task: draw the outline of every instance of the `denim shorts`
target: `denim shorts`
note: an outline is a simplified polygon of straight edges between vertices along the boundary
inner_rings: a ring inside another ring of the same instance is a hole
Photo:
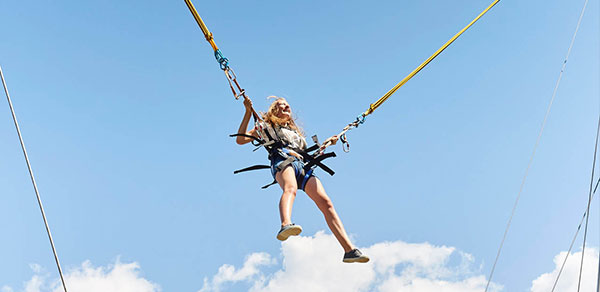
[[[294,160],[289,166],[293,167],[297,183],[298,189],[304,190],[304,187],[309,178],[314,176],[312,173],[312,169],[308,171],[308,176],[304,170],[304,163],[299,159],[294,157]],[[275,180],[277,169],[286,159],[280,155],[274,155],[271,160],[271,174]]]
[[[277,172],[277,168],[281,165],[280,164],[286,160],[286,158],[284,158],[280,155],[275,155],[271,161],[271,173],[273,177],[274,179],[275,177]],[[304,163],[297,158],[295,158],[293,162],[289,165],[293,167],[296,177],[298,177],[301,173],[304,167]]]

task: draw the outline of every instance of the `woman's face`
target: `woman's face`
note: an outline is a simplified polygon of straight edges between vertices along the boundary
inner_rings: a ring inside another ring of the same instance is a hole
[[[291,119],[292,116],[290,107],[286,100],[282,99],[279,99],[281,100],[276,101],[276,109],[275,116],[281,119],[287,120]]]

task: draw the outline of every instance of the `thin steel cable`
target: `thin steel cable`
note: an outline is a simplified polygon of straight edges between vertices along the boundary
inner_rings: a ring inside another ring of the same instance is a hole
[[[564,61],[549,104],[543,120],[541,128],[538,135],[531,155],[526,169],[519,189],[517,197],[514,204],[504,233],[495,259],[486,285],[485,292],[487,292],[490,284],[499,258],[513,218],[524,187],[525,182],[536,152],[550,112],[553,103],[563,75],[570,54],[586,8],[588,0],[585,0],[584,6],[581,13],[566,56]]]
[[[571,242],[571,243],[564,260],[558,273],[552,288],[551,292],[553,292],[555,289],[559,280],[566,263],[567,260],[573,247],[575,241],[586,217],[587,215],[587,210],[585,210],[583,215],[578,226],[575,234]],[[598,186],[600,183],[600,177],[597,181],[592,194],[592,201],[594,197],[595,196]]]
[[[592,190],[594,175],[596,161],[598,145],[598,138],[600,134],[600,113],[599,111],[598,121],[597,132],[596,136],[594,154],[592,170],[590,184],[588,200],[587,209],[587,213],[584,231],[583,245],[582,250],[582,254],[579,272],[578,281],[578,287],[577,291],[579,292],[580,288],[584,259],[587,234],[589,219],[589,215],[590,207],[592,199]]]
[[[52,249],[54,257],[58,270],[62,283],[63,288],[65,292],[67,291],[62,271],[57,253],[47,220],[37,186],[33,172],[24,143],[18,123],[11,99],[8,90],[2,70],[0,65],[0,76],[8,102],[11,112],[14,123],[19,139],[21,146],[26,162],[30,176],[37,199],[38,203]]]
[[[600,259],[599,257],[598,268],[597,281],[596,292],[600,292]],[[599,106],[599,112],[600,110],[600,102],[598,104]],[[599,22],[599,28],[600,26],[600,20]],[[599,102],[600,100],[600,98],[599,97]],[[600,199],[599,202],[600,204]],[[599,213],[600,215],[600,212]],[[599,217],[600,219],[600,216]],[[599,225],[600,227],[600,224]]]
[[[596,292],[600,292],[600,257],[599,259],[598,268],[597,281]],[[600,203],[600,199],[599,202]],[[598,205],[600,206],[600,204]]]
[[[587,213],[585,226],[584,230],[584,234],[581,260],[578,278],[577,292],[581,291],[580,290],[582,273],[584,260],[586,242],[589,219],[589,213],[592,197],[592,187],[596,160],[598,141],[598,137],[600,133],[600,115],[599,113],[598,122],[598,126],[595,144],[594,157],[591,177],[590,186],[590,191],[587,208]],[[579,19],[578,22],[577,29],[578,29],[584,14],[586,6],[587,6],[588,0],[586,0]]]

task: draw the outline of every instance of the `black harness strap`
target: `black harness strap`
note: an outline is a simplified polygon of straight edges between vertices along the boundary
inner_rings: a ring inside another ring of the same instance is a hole
[[[319,147],[320,149],[320,145],[316,144],[306,149],[305,152],[311,152],[318,149]]]
[[[264,132],[270,141],[272,141],[277,140],[273,138],[269,133],[268,129],[264,129]],[[276,135],[278,134],[274,131]]]
[[[248,171],[262,169],[267,169],[271,167],[268,165],[254,165],[252,166],[237,170],[234,171],[234,175],[235,174]]]
[[[265,189],[272,185],[277,184],[277,182],[274,178],[274,181],[271,183],[261,187],[263,189]]]
[[[293,151],[302,156],[303,160],[305,163],[303,169],[300,170],[300,174],[296,175],[297,185],[301,190],[312,173],[314,167],[319,167],[329,174],[334,175],[334,171],[322,163],[323,160],[332,157],[336,157],[335,152],[325,153],[316,157],[315,157],[309,153],[320,148],[318,144],[312,146],[305,149],[300,149],[286,145],[280,137],[280,128],[270,127],[271,128],[266,128],[261,131],[266,135],[265,139],[258,138],[254,136],[239,133],[230,135],[230,137],[239,137],[237,136],[251,138],[254,146],[263,147],[268,151],[270,160],[276,155],[282,155],[286,158],[277,167],[276,172],[281,171],[294,162],[296,158],[292,155],[286,155],[281,149],[285,148]],[[255,165],[234,171],[234,174],[254,170],[272,168],[268,165]],[[273,182],[261,188],[264,189],[274,184],[278,184],[275,179]],[[272,128],[272,136],[270,132]]]
[[[325,165],[320,162],[323,160],[332,157],[336,157],[336,155],[333,151],[328,153],[323,154],[317,158],[313,158],[310,160],[308,162],[305,166],[305,168],[311,168],[315,165],[321,168],[328,173],[333,176],[335,172]]]
[[[259,146],[265,144],[265,141],[262,139],[258,138],[254,136],[245,134],[238,133],[236,134],[232,134],[228,136],[231,137],[237,137],[239,136],[253,139],[252,144],[254,146]]]
[[[296,152],[300,154],[307,163],[305,166],[306,169],[310,169],[314,166],[316,166],[320,167],[332,176],[336,173],[328,167],[321,163],[321,161],[327,158],[334,157],[337,155],[333,152],[327,153],[321,155],[316,158],[308,153],[308,148],[306,151],[301,149],[288,147],[289,148]],[[316,148],[312,145],[309,149],[312,148]]]

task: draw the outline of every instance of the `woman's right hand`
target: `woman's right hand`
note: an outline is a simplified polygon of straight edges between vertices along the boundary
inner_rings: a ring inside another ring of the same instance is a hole
[[[244,99],[243,103],[247,111],[251,111],[252,109],[252,102],[249,97],[248,99],[247,97],[245,98]]]

